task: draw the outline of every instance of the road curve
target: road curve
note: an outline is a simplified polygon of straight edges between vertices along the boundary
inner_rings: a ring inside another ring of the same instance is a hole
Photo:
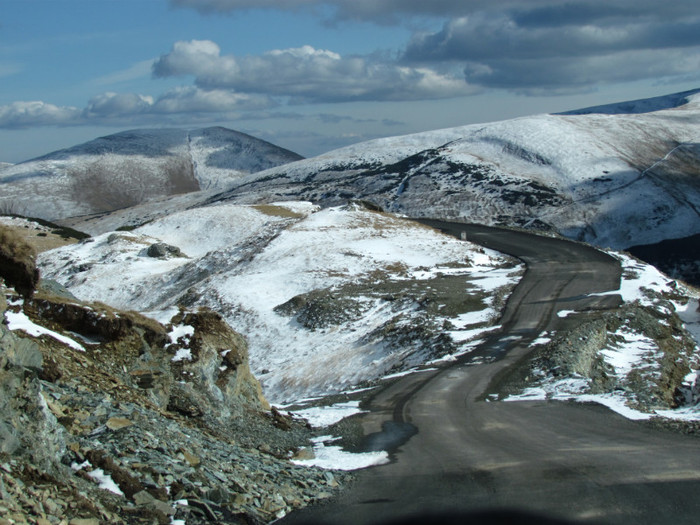
[[[509,515],[512,523],[570,522],[630,524],[697,523],[700,515],[700,439],[652,429],[641,423],[629,421],[598,405],[537,401],[511,403],[484,401],[484,395],[504,373],[528,353],[531,341],[545,330],[555,329],[570,321],[555,315],[560,310],[596,310],[616,307],[620,300],[619,295],[589,296],[593,293],[619,289],[620,266],[614,259],[585,245],[523,233],[491,228],[428,220],[424,223],[460,237],[464,231],[469,240],[518,257],[527,263],[528,270],[510,298],[502,319],[503,329],[458,363],[438,370],[412,374],[386,387],[367,401],[368,412],[362,420],[366,436],[412,436],[394,451],[392,463],[360,471],[356,483],[326,504],[291,513],[279,523],[368,524],[394,522],[462,522],[469,515],[474,523],[492,523],[504,509],[527,513],[526,517]]]

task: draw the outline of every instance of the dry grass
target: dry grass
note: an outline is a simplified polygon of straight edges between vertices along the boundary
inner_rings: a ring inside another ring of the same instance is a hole
[[[34,291],[39,278],[39,273],[35,264],[36,250],[11,228],[0,226],[0,277],[22,295],[29,298]]]
[[[285,218],[304,218],[305,214],[298,213],[282,206],[273,205],[265,204],[260,205],[255,205],[251,207],[262,213],[269,216]]]
[[[32,248],[37,253],[39,253],[63,246],[76,243],[78,239],[68,237],[64,234],[55,233],[49,228],[44,227],[32,221],[27,221],[22,224],[15,225],[5,224],[0,224],[0,228],[11,231],[13,236],[20,239]]]
[[[5,256],[15,258],[19,260],[29,259],[33,260],[36,256],[36,249],[30,243],[26,241],[25,236],[21,234],[21,229],[0,225],[0,250]]]

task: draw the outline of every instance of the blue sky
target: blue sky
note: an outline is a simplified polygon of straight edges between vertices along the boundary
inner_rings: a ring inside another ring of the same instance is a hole
[[[0,161],[16,162],[120,130],[141,127],[199,127],[221,125],[243,131],[309,156],[351,143],[367,139],[666,94],[700,87],[700,6],[697,1],[619,0],[120,0],[3,0],[0,4]]]

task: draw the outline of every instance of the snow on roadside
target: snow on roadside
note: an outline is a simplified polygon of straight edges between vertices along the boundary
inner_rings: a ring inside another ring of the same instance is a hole
[[[315,457],[310,459],[300,460],[290,460],[297,465],[312,466],[333,470],[356,470],[379,465],[385,464],[389,462],[389,454],[385,451],[354,453],[344,451],[340,446],[328,444],[338,439],[332,436],[320,436],[312,440],[314,444],[313,448]]]
[[[349,402],[338,403],[328,406],[322,406],[306,408],[292,411],[295,417],[300,417],[307,420],[312,427],[317,428],[327,427],[340,421],[352,415],[366,412],[359,408],[359,401],[347,401]]]
[[[383,464],[389,461],[387,452],[383,451],[363,452],[359,453],[345,451],[340,446],[330,444],[342,438],[329,435],[323,435],[312,440],[314,457],[309,459],[295,459],[291,462],[301,465],[312,466],[334,470],[355,470]],[[331,405],[297,409],[292,412],[293,416],[306,419],[311,426],[316,429],[327,427],[353,415],[366,412],[359,408],[360,401],[348,401]]]
[[[684,304],[674,303],[676,311],[688,332],[692,335],[698,346],[700,349],[700,302],[697,298],[693,298]]]

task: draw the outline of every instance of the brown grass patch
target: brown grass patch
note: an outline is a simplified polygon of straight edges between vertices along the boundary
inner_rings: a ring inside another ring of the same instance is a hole
[[[261,205],[255,205],[251,207],[266,215],[270,216],[286,218],[304,218],[306,214],[299,213],[291,210],[282,206],[274,205],[265,204]]]

